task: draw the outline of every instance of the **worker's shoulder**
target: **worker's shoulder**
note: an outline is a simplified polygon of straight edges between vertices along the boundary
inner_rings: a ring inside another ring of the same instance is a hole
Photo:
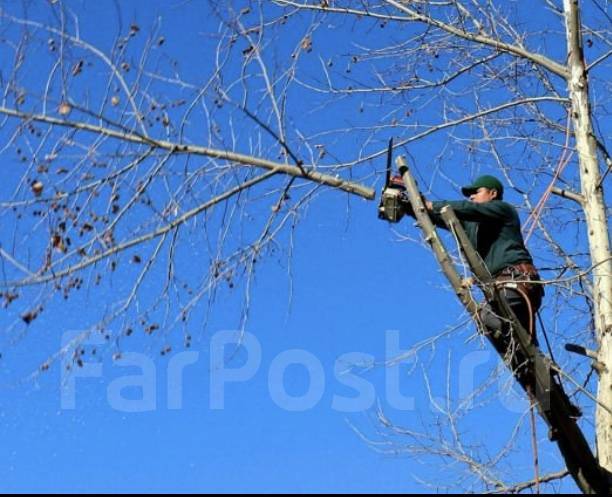
[[[494,199],[487,203],[491,206],[494,206],[498,208],[507,210],[516,211],[516,208],[512,205],[504,200]]]
[[[519,218],[517,209],[511,204],[503,200],[496,199],[488,202],[489,207],[505,215],[514,219],[518,219]]]

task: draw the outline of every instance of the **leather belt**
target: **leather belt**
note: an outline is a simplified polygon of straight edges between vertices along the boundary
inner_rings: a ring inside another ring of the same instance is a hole
[[[531,281],[539,281],[540,277],[537,270],[533,264],[528,262],[522,262],[507,267],[495,275],[495,284],[504,287],[510,287],[518,289],[529,295],[536,308],[539,307],[541,300],[544,295],[544,289],[543,285],[531,283]]]
[[[520,274],[526,275],[531,277],[538,276],[538,271],[532,263],[525,262],[521,262],[507,267],[497,273],[496,277]]]

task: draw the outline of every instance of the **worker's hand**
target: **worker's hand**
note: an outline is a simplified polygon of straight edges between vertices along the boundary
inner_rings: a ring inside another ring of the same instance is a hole
[[[414,218],[416,218],[416,216],[414,210],[410,201],[402,199],[401,202],[403,213],[404,214]]]
[[[464,288],[468,289],[472,287],[473,286],[475,282],[473,277],[467,277],[461,280],[461,287]]]
[[[425,204],[426,208],[430,211],[434,210],[433,209],[433,205],[431,201],[426,201]]]

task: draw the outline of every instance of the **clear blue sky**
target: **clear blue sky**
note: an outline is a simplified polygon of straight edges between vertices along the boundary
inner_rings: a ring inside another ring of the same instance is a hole
[[[448,392],[455,401],[488,378],[499,362],[487,345],[470,339],[472,328],[451,334],[433,347],[423,347],[416,365],[411,360],[389,368],[383,363],[397,355],[395,337],[403,350],[463,321],[461,308],[444,284],[430,253],[417,244],[404,240],[376,218],[376,203],[325,190],[307,209],[297,229],[290,268],[281,256],[263,261],[254,282],[251,314],[246,329],[260,347],[260,364],[244,379],[224,383],[224,408],[215,410],[211,381],[223,374],[213,366],[216,359],[227,372],[243,371],[259,355],[252,344],[232,354],[229,346],[222,357],[209,346],[239,325],[237,300],[223,290],[206,330],[194,329],[191,349],[181,347],[181,337],[136,335],[116,346],[86,343],[85,366],[70,377],[57,362],[44,374],[30,374],[61,346],[65,332],[78,331],[112,295],[112,286],[101,292],[83,292],[38,318],[35,328],[23,326],[3,335],[0,365],[0,479],[4,492],[154,491],[255,492],[404,492],[423,490],[418,480],[448,482],[453,469],[436,466],[436,456],[419,463],[410,453],[386,453],[397,447],[379,433],[381,426],[376,417],[377,405],[398,425],[435,433],[438,410],[427,394],[424,375],[431,381],[431,396],[439,402]],[[180,61],[179,67],[186,80],[201,83],[211,70],[213,38],[217,25],[205,2],[120,1],[123,35],[134,22],[146,33],[159,17],[166,50]],[[501,447],[525,411],[525,404],[507,393],[502,381],[484,398],[483,405],[461,425],[469,452],[487,443],[491,454]],[[81,38],[108,50],[118,33],[116,4],[109,1],[66,2],[78,17]],[[505,469],[518,480],[531,479],[529,434],[524,423]],[[340,101],[333,112],[320,112],[321,127],[353,126],[366,119]],[[361,353],[370,363],[357,376],[336,374],[339,358],[349,353]],[[332,24],[322,31],[309,64],[317,65],[325,43],[349,46],[351,42],[338,37]],[[544,470],[558,470],[562,464],[554,446],[546,443],[544,427],[538,426]],[[183,370],[181,386],[167,385],[176,361],[194,362]],[[181,254],[183,267],[200,270],[199,251]],[[437,180],[437,196],[457,196],[451,184]],[[354,138],[347,137],[335,152],[351,158]],[[401,34],[393,32],[361,41],[382,45]],[[36,4],[29,13],[32,19],[50,19],[49,11]],[[452,181],[460,183],[472,178],[472,170],[455,170]],[[12,2],[1,2],[0,7],[15,16],[24,12]],[[140,366],[126,366],[111,357],[120,350],[124,361],[132,356]],[[94,73],[85,75],[94,91],[99,83]],[[416,148],[415,154],[427,161],[429,150]],[[401,234],[417,236],[406,221]],[[5,76],[13,63],[3,60],[2,71]],[[4,325],[16,317],[3,310]],[[5,244],[11,231],[5,227],[0,230]],[[171,353],[159,354],[167,343],[173,344]],[[283,400],[297,399],[294,411]],[[509,201],[519,203],[521,198],[510,192]],[[122,279],[115,275],[115,286],[122,290]],[[354,412],[344,412],[340,405],[351,405]],[[378,444],[369,445],[357,432]],[[239,144],[248,144],[248,137],[240,136]],[[390,439],[402,444],[406,437]],[[363,404],[356,406],[357,391]],[[80,377],[88,370],[95,376]]]

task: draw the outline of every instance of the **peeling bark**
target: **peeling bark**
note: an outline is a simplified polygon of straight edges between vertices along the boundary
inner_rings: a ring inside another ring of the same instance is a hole
[[[598,401],[604,405],[612,405],[612,263],[608,228],[601,177],[597,155],[597,146],[592,126],[589,99],[587,67],[585,63],[581,37],[579,0],[564,0],[564,7],[568,49],[568,89],[572,104],[571,115],[580,170],[581,194],[585,200],[582,204],[584,210],[593,270],[593,285],[594,319],[599,347],[599,360],[608,367],[601,375],[598,390]],[[612,473],[612,415],[598,406],[596,417],[597,442],[600,465],[608,471]]]

